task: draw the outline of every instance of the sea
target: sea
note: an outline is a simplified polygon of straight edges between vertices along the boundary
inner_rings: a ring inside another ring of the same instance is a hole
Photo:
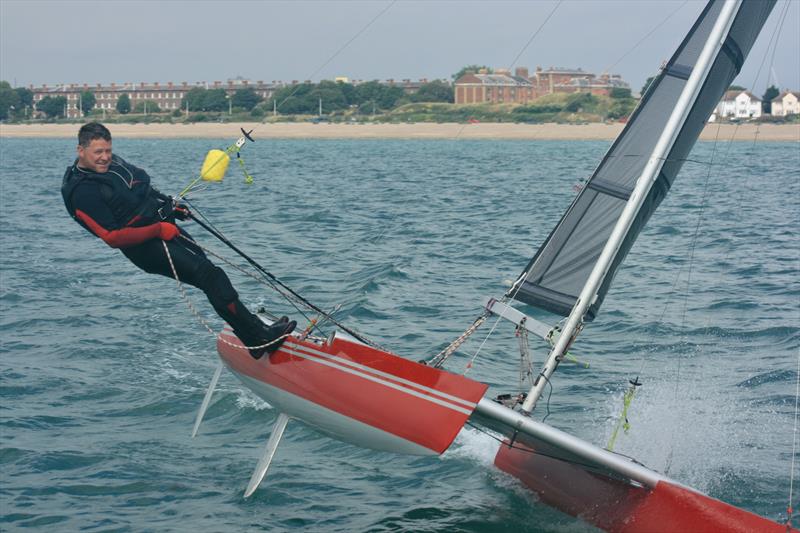
[[[442,456],[419,457],[377,452],[336,441],[298,421],[290,422],[264,484],[247,500],[242,495],[278,413],[225,371],[197,437],[190,437],[194,419],[218,361],[214,339],[199,318],[218,330],[224,326],[200,292],[190,287],[185,300],[173,279],[146,274],[69,219],[59,193],[62,175],[75,156],[75,139],[1,139],[0,147],[0,531],[351,531],[583,532],[594,528],[544,505],[518,481],[493,467],[497,437],[467,426]],[[797,144],[751,141],[698,143],[669,194],[631,250],[594,322],[588,324],[571,350],[581,364],[563,362],[534,417],[604,447],[620,417],[629,380],[641,381],[613,449],[710,496],[777,521],[785,521],[789,500],[800,509],[796,417],[800,325],[800,149]],[[500,297],[525,267],[611,144],[599,141],[355,140],[263,140],[257,133],[240,155],[255,182],[247,184],[237,161],[232,161],[224,180],[192,192],[191,204],[231,241],[287,285],[355,330],[413,361],[432,357],[473,323],[487,297]],[[491,395],[528,390],[520,380],[520,347],[511,324],[489,321],[444,365],[447,370],[490,384]],[[228,147],[239,134],[232,130],[230,139],[116,139],[114,153],[147,170],[162,193],[175,194],[196,177],[208,149]],[[270,287],[218,259],[248,306],[307,320]],[[182,224],[202,244],[239,267],[247,264],[198,225]],[[530,338],[530,358],[540,366],[548,346]],[[533,316],[554,325],[561,318],[525,308]]]

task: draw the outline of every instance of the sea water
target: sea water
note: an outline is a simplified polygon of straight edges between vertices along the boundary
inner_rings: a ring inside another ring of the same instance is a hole
[[[297,421],[290,423],[265,483],[249,500],[241,496],[278,413],[225,372],[197,438],[189,438],[193,420],[217,361],[214,340],[188,308],[173,280],[140,272],[119,253],[92,237],[67,216],[59,192],[61,176],[74,157],[74,139],[3,139],[0,166],[0,306],[0,530],[35,529],[106,531],[585,531],[591,528],[540,503],[514,479],[492,467],[498,442],[490,435],[466,428],[442,457],[410,457],[372,451],[334,441]],[[537,412],[554,426],[604,447],[619,417],[624,392],[636,376],[642,382],[627,414],[631,429],[618,437],[615,450],[713,496],[778,521],[789,503],[797,363],[800,347],[800,151],[797,144],[739,142],[726,144],[698,143],[672,190],[627,257],[596,321],[587,326],[572,350],[589,368],[563,362]],[[197,210],[273,274],[325,310],[339,306],[338,319],[399,354],[415,360],[431,357],[458,335],[480,314],[483,297],[502,295],[536,251],[610,144],[606,142],[420,140],[257,140],[242,152],[255,183],[247,185],[234,162],[225,180],[190,196]],[[115,152],[148,171],[162,192],[174,194],[194,178],[208,149],[228,146],[229,140],[117,140]],[[447,362],[446,368],[469,376],[491,385],[491,394],[519,392],[519,350],[511,325],[499,323],[484,346],[492,321]],[[298,312],[268,287],[220,262],[247,304],[302,319]],[[200,242],[241,265],[234,255],[196,225],[184,224]],[[202,318],[218,329],[223,325],[198,290],[188,291]],[[531,358],[540,365],[547,347],[531,338]],[[528,310],[545,321],[559,320]]]

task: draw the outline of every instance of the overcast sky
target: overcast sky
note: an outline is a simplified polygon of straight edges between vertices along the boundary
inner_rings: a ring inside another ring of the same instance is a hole
[[[424,1],[420,0],[328,1],[184,1],[108,0],[100,1],[0,0],[0,78],[18,86],[71,83],[222,81],[239,76],[252,80],[317,80],[345,76],[351,79],[448,78],[466,64],[484,64],[494,67],[527,66],[582,68],[586,71],[620,73],[637,93],[647,77],[654,74],[663,60],[667,60],[704,5],[701,0],[657,0],[633,1],[563,0],[537,35],[537,31],[558,3],[554,0],[520,1]],[[736,83],[752,89],[760,96],[768,84],[800,91],[800,0],[779,0]],[[778,25],[786,8],[785,20],[779,34]],[[514,62],[532,36],[532,42]]]

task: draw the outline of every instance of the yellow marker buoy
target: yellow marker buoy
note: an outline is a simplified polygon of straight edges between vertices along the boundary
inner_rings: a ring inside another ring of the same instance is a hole
[[[216,149],[213,149],[208,152],[201,169],[201,178],[205,181],[210,181],[215,182],[222,181],[230,161],[230,156],[224,151]]]

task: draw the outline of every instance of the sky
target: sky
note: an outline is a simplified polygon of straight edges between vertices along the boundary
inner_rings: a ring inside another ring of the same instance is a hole
[[[551,66],[621,74],[635,92],[668,59],[706,3],[698,0],[568,0],[466,1],[462,0],[262,1],[104,0],[100,1],[0,0],[0,78],[16,86],[70,83],[182,82],[223,81],[238,77],[255,81],[316,81],[344,76],[352,80],[448,79],[464,65],[479,64],[495,68]],[[760,96],[771,83],[782,89],[800,90],[800,0],[779,0],[736,82]]]

